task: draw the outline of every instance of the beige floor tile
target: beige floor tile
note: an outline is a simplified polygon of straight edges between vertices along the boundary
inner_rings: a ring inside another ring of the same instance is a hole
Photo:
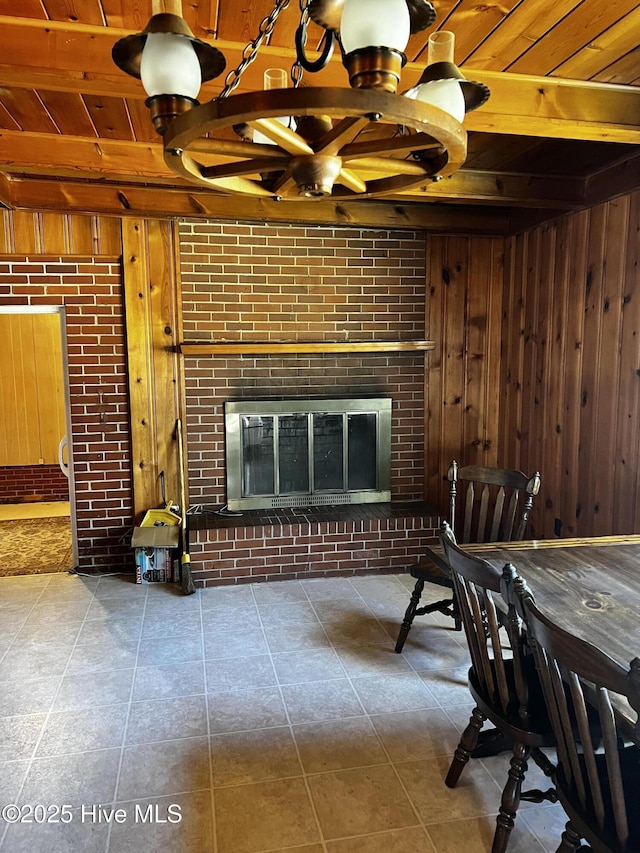
[[[127,819],[125,823],[113,825],[109,848],[112,853],[143,853],[148,850],[157,853],[214,853],[211,796],[210,791],[199,791],[188,794],[154,799],[140,799],[133,802],[117,803],[116,808],[124,808]]]
[[[278,627],[283,625],[302,624],[312,623],[318,621],[316,614],[312,606],[307,600],[302,601],[283,602],[273,603],[258,603],[258,610],[263,626],[266,628]]]
[[[120,748],[65,755],[60,755],[34,759],[29,770],[18,803],[49,803],[68,804],[75,808],[87,804],[111,802],[114,795],[121,752]]]
[[[260,583],[251,586],[251,591],[257,604],[261,605],[276,604],[290,602],[307,602],[308,600],[300,581],[294,580],[289,580],[270,583]]]
[[[327,648],[325,649],[312,649],[296,652],[286,652],[273,654],[273,663],[280,684],[290,684],[333,679],[345,677],[345,671],[338,656],[333,649]]]
[[[291,732],[290,727],[280,727],[224,734],[212,736],[210,740],[213,780],[214,786],[227,786],[303,775],[302,770]]]
[[[339,600],[352,599],[356,599],[360,597],[348,578],[335,577],[337,578],[318,578],[300,582],[309,600],[313,602],[332,599]]]
[[[32,757],[46,718],[46,714],[33,714],[35,715],[7,717],[0,718],[0,762],[16,759],[24,759]]]
[[[32,681],[15,682],[8,690],[6,685],[0,689],[0,717],[45,713],[49,710],[62,679],[58,677],[40,679]]]
[[[62,679],[60,688],[53,705],[53,711],[66,711],[127,703],[130,701],[132,681],[134,676],[134,668],[129,668],[102,673],[98,679],[93,673],[82,673],[66,676]]]
[[[85,853],[104,853],[109,829],[107,825],[82,820],[82,811],[72,810],[72,820],[67,823],[50,823],[14,824],[8,827],[2,850],[11,853],[59,853],[74,853],[78,851]]]
[[[427,832],[432,840],[436,853],[487,853],[491,848],[495,830],[495,818],[489,816],[437,824],[432,824],[427,827]],[[534,835],[527,828],[516,823],[508,843],[508,853],[544,853],[544,849]]]
[[[204,693],[204,664],[200,661],[195,661],[176,664],[153,666],[140,666],[136,669],[133,694],[133,701],[152,699],[168,698],[174,696],[183,696]]]
[[[367,713],[374,715],[402,711],[407,711],[437,707],[438,703],[426,683],[415,672],[395,675],[353,678],[352,683]]]
[[[559,803],[551,806],[547,804],[534,805],[518,814],[517,823],[521,823],[532,831],[548,853],[555,853],[560,843],[562,833],[565,829],[568,818],[562,807]]]
[[[126,704],[102,707],[98,710],[94,708],[51,713],[47,720],[36,753],[39,757],[69,753],[76,753],[94,750],[120,747],[122,743],[128,708]]]
[[[357,696],[350,683],[347,679],[337,679],[330,681],[321,681],[302,684],[286,685],[282,687],[282,693],[292,724],[308,722],[342,718],[362,715],[363,710]]]
[[[4,805],[16,802],[17,795],[23,782],[29,767],[29,760],[14,760],[0,763],[0,804]]]
[[[219,691],[209,695],[208,699],[210,734],[217,734],[234,731],[258,729],[287,725],[288,719],[280,691],[277,687],[267,687],[245,690],[240,689],[225,691]]]
[[[242,630],[223,628],[217,628],[213,630],[205,630],[204,639],[205,659],[216,659],[242,657],[267,654],[269,651],[263,629],[258,625],[254,627],[248,626],[243,623]]]
[[[303,778],[293,778],[225,788],[216,790],[214,800],[218,853],[257,853],[291,847],[317,844],[321,839]]]
[[[208,734],[206,699],[203,695],[132,702],[125,740],[125,744],[146,743],[181,738],[204,736]]]
[[[208,693],[232,689],[272,686],[276,685],[276,677],[271,658],[268,654],[254,656],[205,661],[205,667]]]
[[[361,676],[390,675],[396,673],[405,673],[414,671],[407,660],[401,655],[395,653],[392,646],[388,641],[383,644],[361,645],[346,645],[337,647],[336,652],[349,676],[353,678]]]
[[[138,798],[163,796],[171,794],[206,789],[210,787],[208,744],[207,738],[190,738],[165,742],[130,746],[124,749],[117,796],[121,800],[130,800]]]
[[[418,825],[418,820],[390,764],[372,767],[327,773],[309,777],[309,785],[322,830],[326,839],[336,839]]]
[[[368,645],[390,643],[389,637],[381,625],[373,615],[368,616],[364,614],[342,620],[338,619],[322,623],[327,634],[334,645],[364,644]]]
[[[290,651],[297,651],[305,649],[322,648],[330,647],[330,642],[320,622],[310,622],[305,624],[284,625],[264,628],[265,634],[269,648],[272,653]]]
[[[485,815],[497,815],[502,791],[479,762],[470,762],[465,769],[456,787],[452,790],[443,783],[450,764],[449,758],[443,756],[434,759],[407,762],[395,765],[398,773],[424,824],[437,823]]]
[[[452,756],[459,739],[459,733],[451,727],[451,723],[444,711],[438,708],[432,708],[405,712],[374,715],[371,719],[376,730],[389,754],[392,763],[439,756],[445,756],[448,760]]]
[[[363,716],[348,719],[294,726],[293,731],[305,772],[315,773],[387,763],[388,759],[368,718]]]
[[[385,832],[375,835],[367,835],[356,838],[346,839],[327,843],[327,853],[434,853],[435,848],[422,828],[418,827],[405,829],[395,830],[391,832]]]

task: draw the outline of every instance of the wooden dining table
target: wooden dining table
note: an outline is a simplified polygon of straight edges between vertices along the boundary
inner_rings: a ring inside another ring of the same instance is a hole
[[[546,540],[470,545],[463,546],[465,550],[486,560],[501,570],[506,562],[512,563],[517,572],[528,584],[541,611],[566,631],[592,643],[608,655],[621,666],[628,670],[632,658],[640,657],[640,534],[580,539]],[[635,725],[637,715],[625,702],[617,708],[631,725]]]

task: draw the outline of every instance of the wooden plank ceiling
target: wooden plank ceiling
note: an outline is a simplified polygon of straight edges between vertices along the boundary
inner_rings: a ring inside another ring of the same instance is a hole
[[[468,78],[485,82],[493,90],[489,104],[467,116],[468,158],[462,170],[430,188],[407,191],[401,199],[411,212],[431,201],[453,207],[443,219],[449,229],[452,214],[459,211],[468,227],[483,219],[488,230],[501,230],[513,210],[559,211],[576,209],[633,188],[638,185],[640,126],[640,7],[636,0],[503,0],[499,3],[479,3],[475,0],[434,0],[438,18],[432,28],[411,36],[401,88],[415,84],[426,61],[426,43],[433,29],[451,29],[456,35],[456,61]],[[151,0],[0,0],[0,200],[8,207],[150,213],[157,215],[227,215],[267,216],[273,201],[257,206],[180,183],[164,164],[161,144],[149,120],[141,84],[115,67],[110,54],[115,40],[143,28],[152,12]],[[271,0],[187,0],[182,13],[197,37],[215,43],[227,57],[227,72],[235,67],[272,7]],[[299,3],[292,1],[280,16],[271,38],[243,76],[237,92],[261,89],[263,69],[272,65],[289,66],[294,58],[293,41],[300,14]],[[328,67],[317,75],[305,74],[304,85],[349,85],[339,57],[334,57]],[[201,101],[218,95],[225,75],[203,86]],[[311,23],[309,30],[309,47],[318,45],[323,31]],[[153,11],[176,6],[158,0]]]

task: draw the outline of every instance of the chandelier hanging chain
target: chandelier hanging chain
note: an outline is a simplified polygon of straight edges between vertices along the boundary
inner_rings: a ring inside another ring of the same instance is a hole
[[[290,0],[275,0],[274,9],[260,22],[258,34],[254,40],[245,46],[240,63],[228,73],[225,79],[225,85],[217,99],[225,98],[231,94],[240,83],[241,77],[245,70],[255,59],[261,45],[271,35],[280,12],[288,7]]]
[[[301,19],[295,34],[296,60],[292,67],[291,76],[295,87],[299,86],[303,73],[303,69],[313,73],[317,72],[325,68],[332,55],[336,38],[334,33],[330,30],[325,30],[323,38],[320,44],[320,56],[313,62],[306,57],[307,29],[310,18],[309,8],[309,0],[300,0]]]

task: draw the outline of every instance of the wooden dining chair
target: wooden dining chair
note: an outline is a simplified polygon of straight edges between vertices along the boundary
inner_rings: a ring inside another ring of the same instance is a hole
[[[513,746],[510,767],[501,798],[491,853],[502,853],[506,850],[520,801],[541,802],[546,799],[555,802],[555,790],[522,792],[522,787],[530,757],[552,779],[554,767],[540,747],[553,745],[553,736],[533,658],[526,645],[522,622],[513,606],[505,607],[502,596],[504,585],[503,574],[488,562],[464,552],[456,543],[451,527],[445,522],[441,529],[441,541],[450,569],[471,658],[471,665],[468,675],[468,686],[476,705],[456,750],[445,780],[447,787],[455,787],[465,766],[478,744],[482,727],[488,719]]]
[[[462,544],[519,540],[523,538],[535,496],[539,492],[541,481],[539,472],[530,477],[521,472],[475,465],[460,467],[453,460],[446,475],[449,483],[449,525],[455,532],[458,541]],[[430,549],[423,560],[409,570],[416,582],[396,641],[395,652],[401,653],[415,617],[440,612],[453,618],[456,631],[462,628],[455,594],[435,602],[419,606],[425,583],[430,583],[453,590],[453,586],[448,565],[442,554]],[[461,493],[458,499],[459,485]]]
[[[517,577],[513,585],[523,611],[557,745],[556,791],[569,820],[556,853],[572,853],[579,849],[592,849],[598,853],[637,853],[640,849],[640,736],[640,658],[634,658],[627,670],[597,648],[550,620],[536,605],[533,595],[523,580]],[[635,725],[623,721],[630,716],[635,718]],[[581,847],[581,839],[585,839],[590,847]]]

